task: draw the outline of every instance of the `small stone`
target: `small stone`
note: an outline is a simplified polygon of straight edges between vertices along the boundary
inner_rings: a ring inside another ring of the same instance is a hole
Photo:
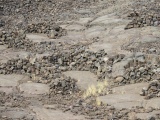
[[[146,23],[149,27],[151,25],[151,21],[148,19],[147,18]]]
[[[5,21],[1,20],[0,21],[0,27],[6,26],[5,25]]]
[[[150,90],[155,91],[157,90],[157,87],[156,86],[152,86],[151,85]]]
[[[130,24],[128,24],[125,28],[125,30],[129,29],[134,28],[134,25]]]
[[[147,88],[145,87],[143,87],[142,91],[147,91]]]
[[[134,72],[130,72],[130,76],[133,77],[135,76],[135,73]]]
[[[142,96],[145,96],[145,93],[144,92],[140,92],[141,97]]]
[[[154,26],[158,26],[159,25],[159,21],[155,21],[154,24]]]
[[[140,67],[139,70],[142,74],[145,70],[145,68],[144,67]]]
[[[107,57],[103,58],[104,61],[106,62],[110,59]]]
[[[157,80],[153,80],[150,84],[150,86],[155,86],[160,82]]]
[[[157,50],[154,48],[148,50],[150,51],[148,52],[152,53],[156,53]]]
[[[55,37],[55,31],[53,30],[51,30],[49,34],[49,38],[52,39],[56,38]]]
[[[148,120],[156,120],[155,117],[151,116],[153,117],[149,117]]]
[[[160,91],[157,95],[157,97],[160,97]]]
[[[125,79],[122,77],[117,77],[115,81],[119,83],[123,81]]]

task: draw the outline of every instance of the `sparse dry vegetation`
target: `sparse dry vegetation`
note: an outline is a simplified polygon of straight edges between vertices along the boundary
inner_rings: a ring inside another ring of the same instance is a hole
[[[96,104],[97,106],[101,106],[102,104],[102,102],[97,96],[96,100]]]
[[[94,85],[89,86],[88,88],[84,93],[83,98],[85,99],[92,96],[98,96],[102,94],[109,94],[108,82],[105,80],[102,82],[98,82],[98,84],[96,86]]]

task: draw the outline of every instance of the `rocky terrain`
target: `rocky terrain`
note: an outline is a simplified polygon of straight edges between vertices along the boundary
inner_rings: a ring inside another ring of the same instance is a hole
[[[0,3],[0,120],[85,120],[89,119],[96,120],[160,120],[160,0],[75,0],[1,0]]]

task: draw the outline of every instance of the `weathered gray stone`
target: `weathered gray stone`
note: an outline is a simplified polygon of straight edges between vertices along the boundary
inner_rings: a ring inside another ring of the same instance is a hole
[[[84,14],[82,15],[86,14],[90,14],[92,12],[88,9],[79,9],[81,10],[76,10],[74,11],[80,14]]]
[[[85,89],[86,89],[93,84],[94,85],[98,84],[97,83],[97,79],[99,79],[92,73],[88,71],[69,71],[62,73],[65,74],[67,76],[78,80],[77,84],[80,88]]]
[[[13,88],[4,87],[0,87],[0,92],[5,92],[6,95],[11,94],[13,92]]]
[[[149,35],[145,35],[147,36],[142,36],[142,38],[140,39],[142,43],[153,42],[158,41],[160,40],[156,37]]]
[[[133,84],[119,87],[113,88],[113,94],[110,94],[105,96],[101,96],[100,99],[103,102],[107,104],[112,105],[116,108],[119,109],[125,108],[130,109],[130,108],[138,106],[141,107],[150,108],[148,107],[159,108],[160,106],[159,102],[160,98],[151,99],[149,100],[145,100],[144,97],[140,96],[139,93],[143,87],[147,87],[147,83],[139,83],[137,84]]]
[[[96,43],[94,44],[93,42],[93,44],[89,46],[89,49],[92,51],[96,52],[100,50],[100,49],[104,49],[106,53],[111,53],[113,50],[113,45],[109,43],[98,44]]]
[[[24,83],[20,85],[19,86],[20,91],[24,93],[25,94],[34,95],[49,94],[49,86],[45,84],[37,83]]]
[[[68,120],[83,120],[86,119],[82,116],[78,115],[77,116],[72,114],[73,113],[68,113],[70,112],[66,113],[62,112],[63,111],[57,110],[47,109],[39,107],[30,107],[30,108],[34,113],[35,111],[35,113],[37,117],[37,119],[42,120],[65,120],[63,119]]]
[[[103,27],[98,26],[94,26],[90,28],[86,30],[85,29],[85,34],[87,39],[92,39],[93,38],[103,36],[101,35],[105,32],[105,28]]]
[[[14,87],[18,85],[18,81],[24,81],[29,80],[29,77],[22,75],[10,74],[12,75],[0,75],[0,86],[3,87]]]
[[[4,51],[3,50],[7,49],[7,46],[4,45],[0,45],[0,51]]]
[[[142,74],[145,70],[145,68],[144,67],[140,67],[139,70]]]
[[[92,18],[80,18],[79,20],[75,22],[75,23],[83,25],[87,24],[91,19],[92,21]]]
[[[68,31],[66,36],[62,36],[60,39],[56,39],[55,43],[56,42],[59,42],[71,44],[79,43],[80,40],[81,42],[85,40],[86,40],[85,37],[84,33],[82,32],[72,31]]]
[[[46,42],[44,41],[48,42],[53,41],[46,36],[48,35],[42,34],[30,33],[31,34],[26,34],[26,38],[30,40],[35,43]]]
[[[12,49],[8,49],[0,53],[0,63],[5,63],[9,60],[18,58],[22,58],[22,59],[26,57],[28,54],[28,52],[24,51],[17,51]]]
[[[123,77],[125,74],[125,66],[127,66],[129,62],[127,59],[126,61],[122,61],[114,64],[112,70],[112,77],[114,78],[119,77]]]
[[[149,113],[139,113],[135,114],[136,117],[142,119],[147,119],[147,120],[151,117],[156,115],[156,114],[160,113],[160,110],[156,110],[158,111],[154,111]]]
[[[16,110],[14,111],[7,111],[2,113],[2,117],[5,117],[15,119],[20,119],[27,118],[28,115],[29,117],[30,113],[28,111],[24,110]]]
[[[152,107],[158,109],[160,109],[160,98],[153,98],[149,100],[148,99],[146,106],[145,107],[147,108]]]
[[[122,77],[117,77],[115,80],[115,82],[122,82],[124,78]]]
[[[99,17],[92,22],[91,21],[91,25],[105,24],[108,25],[106,24],[111,24],[115,23],[115,24],[123,21],[121,20],[123,19],[117,19],[113,17],[109,17],[109,15],[107,15]]]
[[[76,25],[70,25],[65,28],[66,30],[71,31],[77,31],[84,30],[86,28],[84,26],[78,25],[74,24]]]

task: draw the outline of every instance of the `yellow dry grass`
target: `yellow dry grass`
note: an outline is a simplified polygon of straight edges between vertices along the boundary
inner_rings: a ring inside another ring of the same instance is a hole
[[[102,104],[102,102],[97,96],[96,100],[96,104],[97,106],[101,106]]]
[[[97,85],[93,85],[89,86],[87,90],[85,91],[84,96],[83,94],[84,99],[91,96],[97,96],[103,93],[107,93],[108,92],[107,89],[108,83],[106,80],[102,82],[98,82],[98,84]]]

